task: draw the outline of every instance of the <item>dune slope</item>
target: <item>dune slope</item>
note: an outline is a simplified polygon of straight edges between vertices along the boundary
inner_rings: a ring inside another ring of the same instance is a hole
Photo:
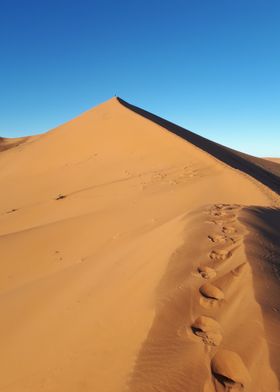
[[[230,163],[232,156],[229,149],[220,153],[228,159],[220,159],[197,142],[180,137],[151,119],[130,108],[118,99],[114,98],[63,125],[0,153],[0,233],[1,261],[0,287],[1,391],[29,391],[69,392],[84,391],[119,392],[158,391],[163,392],[244,390],[249,391],[278,391],[279,365],[277,358],[279,347],[279,318],[277,225],[267,212],[278,215],[278,174],[260,167],[246,156],[240,157],[238,171]],[[258,174],[248,176],[248,167]]]
[[[21,144],[26,142],[30,139],[32,139],[31,137],[27,137],[11,138],[6,138],[0,137],[0,152],[12,148],[19,146]]]
[[[279,195],[280,193],[280,176],[278,163],[270,162],[264,159],[254,157],[237,151],[221,145],[200,136],[162,118],[140,108],[134,106],[119,98],[120,103],[146,118],[147,118],[195,145],[236,169],[243,171],[270,188]]]

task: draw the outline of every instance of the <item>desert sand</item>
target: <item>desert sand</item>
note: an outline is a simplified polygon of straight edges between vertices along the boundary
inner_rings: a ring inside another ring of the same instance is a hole
[[[279,164],[240,153],[210,141],[114,97],[70,121],[44,134],[27,138],[0,140],[0,230],[1,264],[0,284],[1,392],[123,392],[201,392],[222,391],[279,392],[280,362],[280,179]]]
[[[266,158],[266,159],[276,163],[279,163],[280,165],[280,158]]]

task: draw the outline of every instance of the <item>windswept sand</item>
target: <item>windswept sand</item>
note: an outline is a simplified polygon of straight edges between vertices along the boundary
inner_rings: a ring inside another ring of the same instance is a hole
[[[228,391],[275,392],[279,390],[280,362],[280,245],[279,178],[275,167],[270,168],[257,159],[214,144],[199,145],[200,139],[183,138],[170,128],[136,112],[123,101],[113,98],[67,123],[42,135],[18,141],[3,141],[0,156],[0,244],[1,248],[0,301],[1,329],[0,392],[123,392],[195,392]]]

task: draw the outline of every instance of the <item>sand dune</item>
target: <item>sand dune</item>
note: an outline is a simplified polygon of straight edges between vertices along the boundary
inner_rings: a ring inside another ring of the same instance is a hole
[[[280,174],[279,170],[279,166],[272,162],[268,162],[267,160],[251,156],[226,147],[204,138],[179,126],[137,107],[130,104],[119,98],[119,100],[122,104],[132,110],[148,119],[149,119],[193,144],[203,150],[209,153],[223,162],[234,168],[246,173],[257,180],[275,191],[279,195],[280,191],[279,178]]]
[[[251,157],[211,142],[117,98],[113,98],[76,118],[42,135],[20,140],[2,140],[0,146],[0,182],[2,191],[0,197],[0,235],[1,257],[0,291],[1,321],[0,391],[11,392],[28,391],[71,392],[84,391],[113,392],[258,391],[278,391],[280,371],[279,350],[280,345],[279,224],[279,174],[276,163]]]
[[[278,172],[280,169],[280,165],[279,167],[280,162],[280,158],[265,158],[265,159],[278,164],[277,168],[278,166]]]
[[[10,138],[6,138],[0,137],[0,152],[12,148],[16,147],[23,143],[27,142],[27,141],[32,139],[32,137],[28,137]]]

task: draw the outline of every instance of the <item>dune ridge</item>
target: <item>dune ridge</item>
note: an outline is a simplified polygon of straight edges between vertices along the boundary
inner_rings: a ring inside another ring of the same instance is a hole
[[[27,136],[27,137],[9,138],[0,137],[0,152],[12,148],[19,146],[21,144],[26,142],[32,138]]]
[[[7,392],[43,391],[56,392],[98,391],[103,392],[141,392],[226,391],[230,390],[272,392],[279,390],[279,272],[279,178],[276,168],[185,131],[172,124],[128,104],[118,98],[113,98],[55,129],[19,144],[11,142],[13,148],[2,150],[0,154],[0,219],[1,272],[0,277],[1,370],[0,390]]]
[[[271,189],[279,195],[280,191],[280,173],[278,164],[273,162],[269,162],[265,159],[254,157],[244,153],[239,152],[209,140],[181,127],[162,118],[147,111],[132,105],[118,97],[121,104],[150,120],[156,123],[186,140],[202,149],[220,160],[236,169],[240,170],[248,174]]]
[[[267,160],[271,162],[273,162],[277,164],[278,164],[277,169],[279,171],[280,158],[264,158]]]

